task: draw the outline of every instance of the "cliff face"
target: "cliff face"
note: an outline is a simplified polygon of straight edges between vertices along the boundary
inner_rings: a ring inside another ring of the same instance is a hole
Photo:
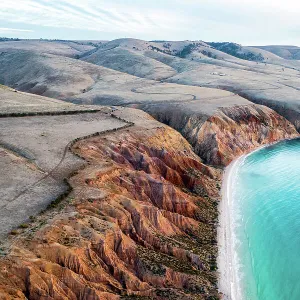
[[[14,242],[10,253],[0,260],[0,299],[89,299],[117,299],[133,295],[161,299],[179,298],[184,299],[211,299],[217,297],[216,258],[216,222],[220,172],[203,164],[193,152],[189,144],[174,130],[148,118],[129,129],[125,129],[77,142],[73,147],[72,151],[90,163],[85,169],[79,171],[69,181],[73,189],[72,193],[59,203],[54,203],[50,209],[40,216],[23,232],[19,230],[19,236]]]
[[[294,126],[282,116],[271,109],[267,107],[259,105],[245,105],[241,106],[236,106],[220,108],[208,118],[202,114],[196,113],[190,114],[180,118],[170,112],[166,112],[163,114],[156,114],[161,121],[167,120],[169,124],[173,124],[193,146],[195,151],[203,160],[207,164],[219,166],[226,166],[236,157],[252,150],[262,145],[272,143],[283,139],[294,138],[300,135]],[[175,125],[178,119],[177,125]]]
[[[249,106],[238,106],[230,108],[222,108],[204,123],[197,137],[197,143],[195,146],[195,150],[198,155],[203,158],[206,163],[227,166],[233,159],[262,145],[269,144],[284,139],[294,138],[299,135],[295,127],[282,116],[271,109],[260,105],[251,105]]]

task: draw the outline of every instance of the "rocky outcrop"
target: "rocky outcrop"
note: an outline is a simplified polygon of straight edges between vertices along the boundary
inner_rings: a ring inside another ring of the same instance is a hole
[[[295,138],[299,135],[295,127],[282,116],[271,109],[260,105],[250,105],[248,106],[239,106],[228,108],[220,108],[217,113],[210,117],[203,125],[197,137],[197,142],[195,145],[195,151],[207,164],[220,165],[227,166],[233,159],[262,145],[269,144],[284,139]]]
[[[137,122],[133,127],[79,141],[73,145],[72,152],[88,161],[88,166],[76,173],[69,181],[73,190],[71,194],[61,202],[57,201],[45,212],[30,224],[28,229],[18,229],[13,233],[20,236],[14,241],[9,253],[0,260],[0,299],[113,299],[139,297],[159,299],[218,299],[216,271],[216,225],[220,172],[203,164],[193,152],[191,146],[174,130],[148,117]]]
[[[300,136],[295,127],[290,122],[273,110],[265,106],[259,105],[251,104],[247,105],[225,107],[221,107],[209,116],[197,112],[193,113],[179,115],[170,110],[158,113],[153,112],[153,115],[163,122],[169,124],[180,132],[191,144],[194,148],[195,153],[199,155],[206,164],[218,166],[226,166],[235,158],[256,148],[262,145],[269,144],[284,139],[294,138]]]

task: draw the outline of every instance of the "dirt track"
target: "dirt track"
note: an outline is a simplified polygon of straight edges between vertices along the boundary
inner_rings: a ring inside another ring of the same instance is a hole
[[[101,112],[85,113],[87,112],[74,111],[72,115],[42,115],[19,117],[1,117],[0,122],[0,169],[5,176],[0,177],[0,237],[4,237],[8,232],[23,222],[27,221],[30,216],[38,213],[63,193],[67,191],[68,187],[64,181],[65,177],[82,166],[84,162],[69,151],[69,146],[74,139],[124,127],[128,124],[111,116],[109,113]],[[65,105],[59,101],[55,101],[55,107],[60,114],[59,107],[66,109]],[[41,96],[39,106],[46,112],[48,106],[42,102]],[[30,111],[35,111],[36,107],[30,108],[23,106]],[[24,100],[31,96],[24,94]],[[22,98],[22,94],[18,94],[17,98]],[[2,102],[2,110],[5,110],[5,106]]]

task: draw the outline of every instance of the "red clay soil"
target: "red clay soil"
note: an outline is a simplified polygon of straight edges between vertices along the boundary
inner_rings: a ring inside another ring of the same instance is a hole
[[[216,225],[220,172],[203,164],[193,152],[189,144],[176,131],[153,120],[148,120],[145,124],[77,142],[73,147],[73,152],[88,161],[88,166],[70,178],[69,182],[73,190],[67,198],[55,203],[25,230],[20,229],[13,233],[20,236],[13,241],[10,252],[0,260],[0,299],[112,299],[141,297],[147,299],[215,299],[219,297],[217,290],[216,257],[217,253],[216,240]]]

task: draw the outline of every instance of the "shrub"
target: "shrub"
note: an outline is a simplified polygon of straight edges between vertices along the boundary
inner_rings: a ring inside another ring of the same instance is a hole
[[[256,54],[252,52],[242,52],[242,48],[241,45],[229,42],[213,42],[209,43],[206,44],[208,44],[212,47],[218,50],[241,59],[252,61],[262,61],[265,59],[264,58],[261,54],[261,53]]]
[[[20,224],[19,227],[20,228],[24,229],[29,227],[29,225],[24,223],[22,224]]]

